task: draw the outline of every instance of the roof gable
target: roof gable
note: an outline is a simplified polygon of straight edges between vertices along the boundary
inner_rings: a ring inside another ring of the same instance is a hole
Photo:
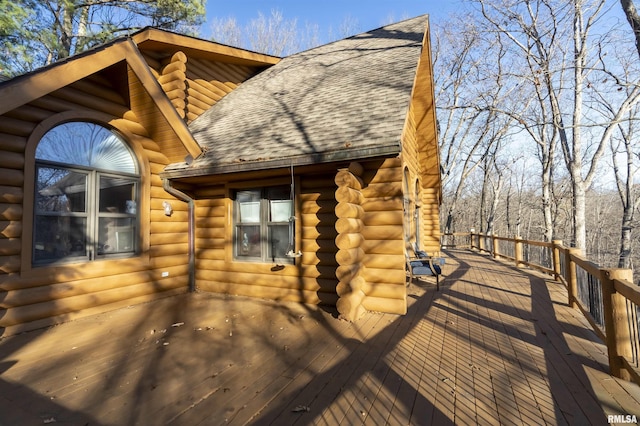
[[[186,126],[154,77],[136,45],[130,38],[124,38],[53,64],[37,71],[0,83],[0,97],[7,100],[0,105],[0,115],[47,95],[57,90],[75,83],[118,64],[126,64],[126,67],[117,67],[121,70],[129,72],[116,77],[129,82],[130,87],[134,86],[141,87],[145,97],[151,100],[153,107],[143,110],[136,107],[136,102],[132,102],[131,109],[154,137],[161,133],[165,143],[182,145],[185,152],[195,157],[200,154],[201,150]]]
[[[105,69],[122,61],[127,57],[127,53],[131,51],[131,42],[126,40],[120,40],[105,46],[98,51],[86,52],[32,72],[0,83],[0,95],[4,100],[0,106],[0,115],[80,80]]]
[[[304,164],[396,154],[400,152],[400,143],[428,21],[425,15],[365,33],[284,58],[277,64],[249,80],[198,118],[189,126],[194,137],[206,152],[190,165],[177,164],[170,167],[178,175],[195,175]]]
[[[184,121],[162,88],[142,52],[162,52],[169,56],[177,52],[184,52],[195,57],[262,69],[278,62],[278,58],[152,28],[146,28],[130,37],[121,38],[27,74],[0,83],[0,96],[7,101],[0,104],[0,115],[6,113],[65,87],[75,84],[98,73],[112,75],[110,79],[119,92],[125,94],[126,100],[138,119],[155,139],[162,142],[163,146],[179,154],[168,156],[174,160],[184,158],[185,154],[195,157],[201,154],[201,149],[193,138]],[[129,90],[133,90],[131,99],[129,99]],[[113,70],[117,71],[115,76]]]

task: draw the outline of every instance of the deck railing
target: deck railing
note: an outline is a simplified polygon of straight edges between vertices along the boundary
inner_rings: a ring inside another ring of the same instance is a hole
[[[475,233],[443,234],[442,248],[468,248],[490,254],[493,258],[513,262],[516,267],[530,267],[548,274],[566,286],[568,293],[567,304],[581,311],[596,333],[607,345],[611,375],[635,382],[640,385],[640,307],[640,286],[634,285],[632,271],[628,269],[602,268],[583,257],[580,249],[565,247],[561,241],[546,242],[527,240],[517,237],[511,238]]]

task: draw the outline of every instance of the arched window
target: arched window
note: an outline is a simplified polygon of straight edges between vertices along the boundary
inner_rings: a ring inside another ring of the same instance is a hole
[[[33,264],[46,264],[63,261],[86,261],[103,258],[130,256],[138,251],[138,218],[137,211],[140,181],[138,164],[132,152],[121,137],[108,128],[89,122],[66,122],[48,131],[38,143],[35,154],[35,184],[34,205]]]

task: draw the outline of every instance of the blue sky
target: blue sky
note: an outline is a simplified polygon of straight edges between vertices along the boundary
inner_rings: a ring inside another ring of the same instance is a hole
[[[443,17],[460,5],[460,1],[454,0],[323,0],[317,1],[295,0],[276,0],[268,1],[246,0],[235,0],[231,2],[226,2],[218,0],[207,0],[207,22],[203,25],[202,30],[205,37],[209,35],[209,29],[212,18],[235,18],[241,27],[252,19],[258,17],[259,12],[268,17],[273,9],[281,12],[286,20],[296,19],[299,27],[303,27],[307,23],[318,25],[322,37],[331,30],[336,31],[345,20],[357,21],[357,26],[362,32],[377,28],[388,23],[429,13],[432,21]]]

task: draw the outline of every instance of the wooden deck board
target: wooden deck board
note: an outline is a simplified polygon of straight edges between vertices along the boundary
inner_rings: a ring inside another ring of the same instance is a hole
[[[464,425],[525,424],[607,424],[607,415],[640,415],[640,387],[611,377],[607,371],[606,349],[578,312],[566,306],[565,288],[535,272],[517,269],[472,252],[452,251],[448,253],[444,282],[439,293],[431,281],[413,283],[408,289],[408,315],[367,314],[357,324],[338,320],[334,309],[202,293],[181,295],[90,317],[0,340],[0,424],[36,425],[55,420],[55,424],[123,425],[163,424],[184,425],[236,424],[397,425],[460,424]]]

